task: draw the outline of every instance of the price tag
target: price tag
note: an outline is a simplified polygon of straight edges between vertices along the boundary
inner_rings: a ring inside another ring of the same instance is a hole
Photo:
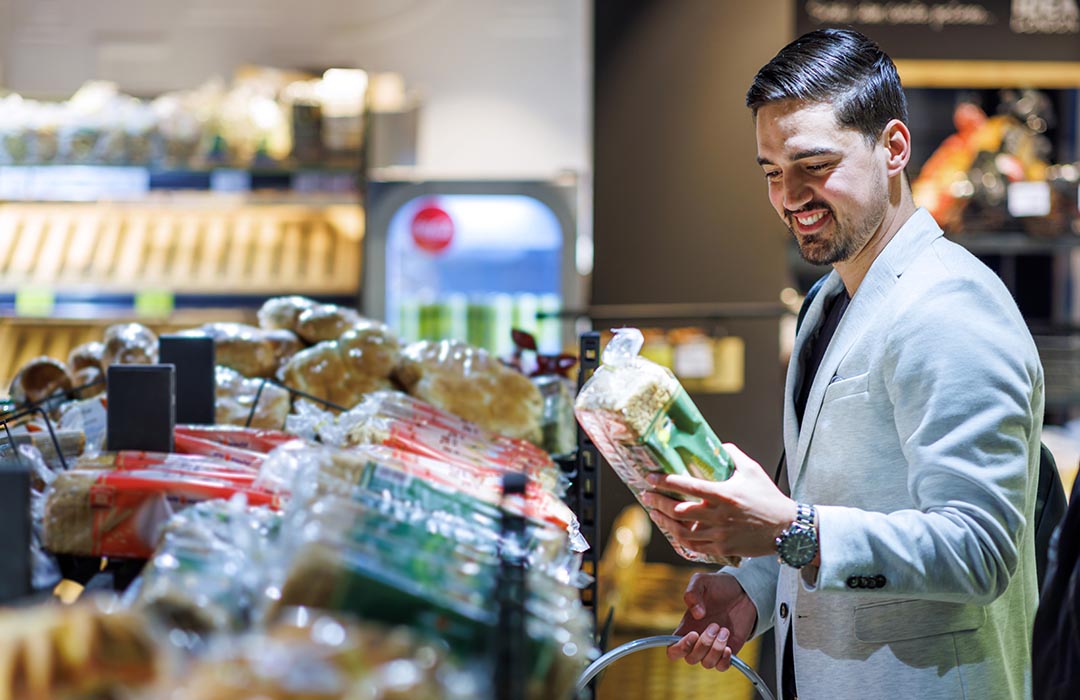
[[[50,288],[24,288],[16,291],[15,304],[16,316],[46,317],[52,315],[55,305],[55,294]]]
[[[1007,191],[1007,205],[1010,215],[1016,218],[1046,216],[1051,212],[1051,193],[1049,184],[1045,182],[1016,182],[1009,185]]]
[[[145,290],[136,293],[134,302],[136,314],[140,316],[151,317],[168,317],[175,308],[174,294],[167,290]]]

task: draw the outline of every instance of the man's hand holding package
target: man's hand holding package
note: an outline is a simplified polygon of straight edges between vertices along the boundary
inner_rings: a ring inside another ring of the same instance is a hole
[[[650,517],[680,544],[694,551],[716,556],[734,556],[751,557],[776,554],[775,538],[794,521],[797,514],[796,503],[781,492],[760,465],[732,444],[725,442],[724,447],[735,463],[735,471],[727,481],[714,482],[681,475],[650,475],[648,479],[654,491],[643,496],[642,502],[651,509]],[[681,494],[693,500],[678,501],[663,495],[659,491]]]

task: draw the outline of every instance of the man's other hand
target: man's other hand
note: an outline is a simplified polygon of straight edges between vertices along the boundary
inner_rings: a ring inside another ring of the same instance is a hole
[[[667,654],[671,660],[683,659],[689,664],[700,664],[705,668],[727,671],[730,667],[732,656],[738,653],[753,631],[758,615],[755,607],[735,577],[725,573],[698,574],[691,578],[684,596],[687,611],[674,634],[682,636],[682,640],[668,647]]]

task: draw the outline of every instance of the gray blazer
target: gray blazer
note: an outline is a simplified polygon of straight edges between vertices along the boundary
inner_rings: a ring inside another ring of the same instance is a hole
[[[778,564],[775,557],[758,557],[732,570],[758,608],[757,635],[775,624],[778,655],[793,619],[796,676],[801,700],[864,697],[896,697],[945,700],[1031,697],[1030,638],[1037,598],[1032,522],[1043,407],[1044,377],[1034,343],[1011,296],[996,276],[963,248],[947,240],[927,210],[918,209],[876,259],[842,319],[812,385],[801,431],[796,423],[793,396],[799,377],[798,356],[821,320],[825,300],[842,291],[842,281],[834,270],[809,308],[796,340],[785,388],[784,436],[792,498],[818,507],[822,563],[816,578]]]

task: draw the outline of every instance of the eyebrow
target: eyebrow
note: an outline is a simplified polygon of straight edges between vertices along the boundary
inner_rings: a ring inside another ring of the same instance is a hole
[[[795,161],[827,155],[836,155],[839,151],[824,147],[811,149],[796,152],[790,160]],[[756,160],[759,165],[776,165],[772,161],[759,155]]]

